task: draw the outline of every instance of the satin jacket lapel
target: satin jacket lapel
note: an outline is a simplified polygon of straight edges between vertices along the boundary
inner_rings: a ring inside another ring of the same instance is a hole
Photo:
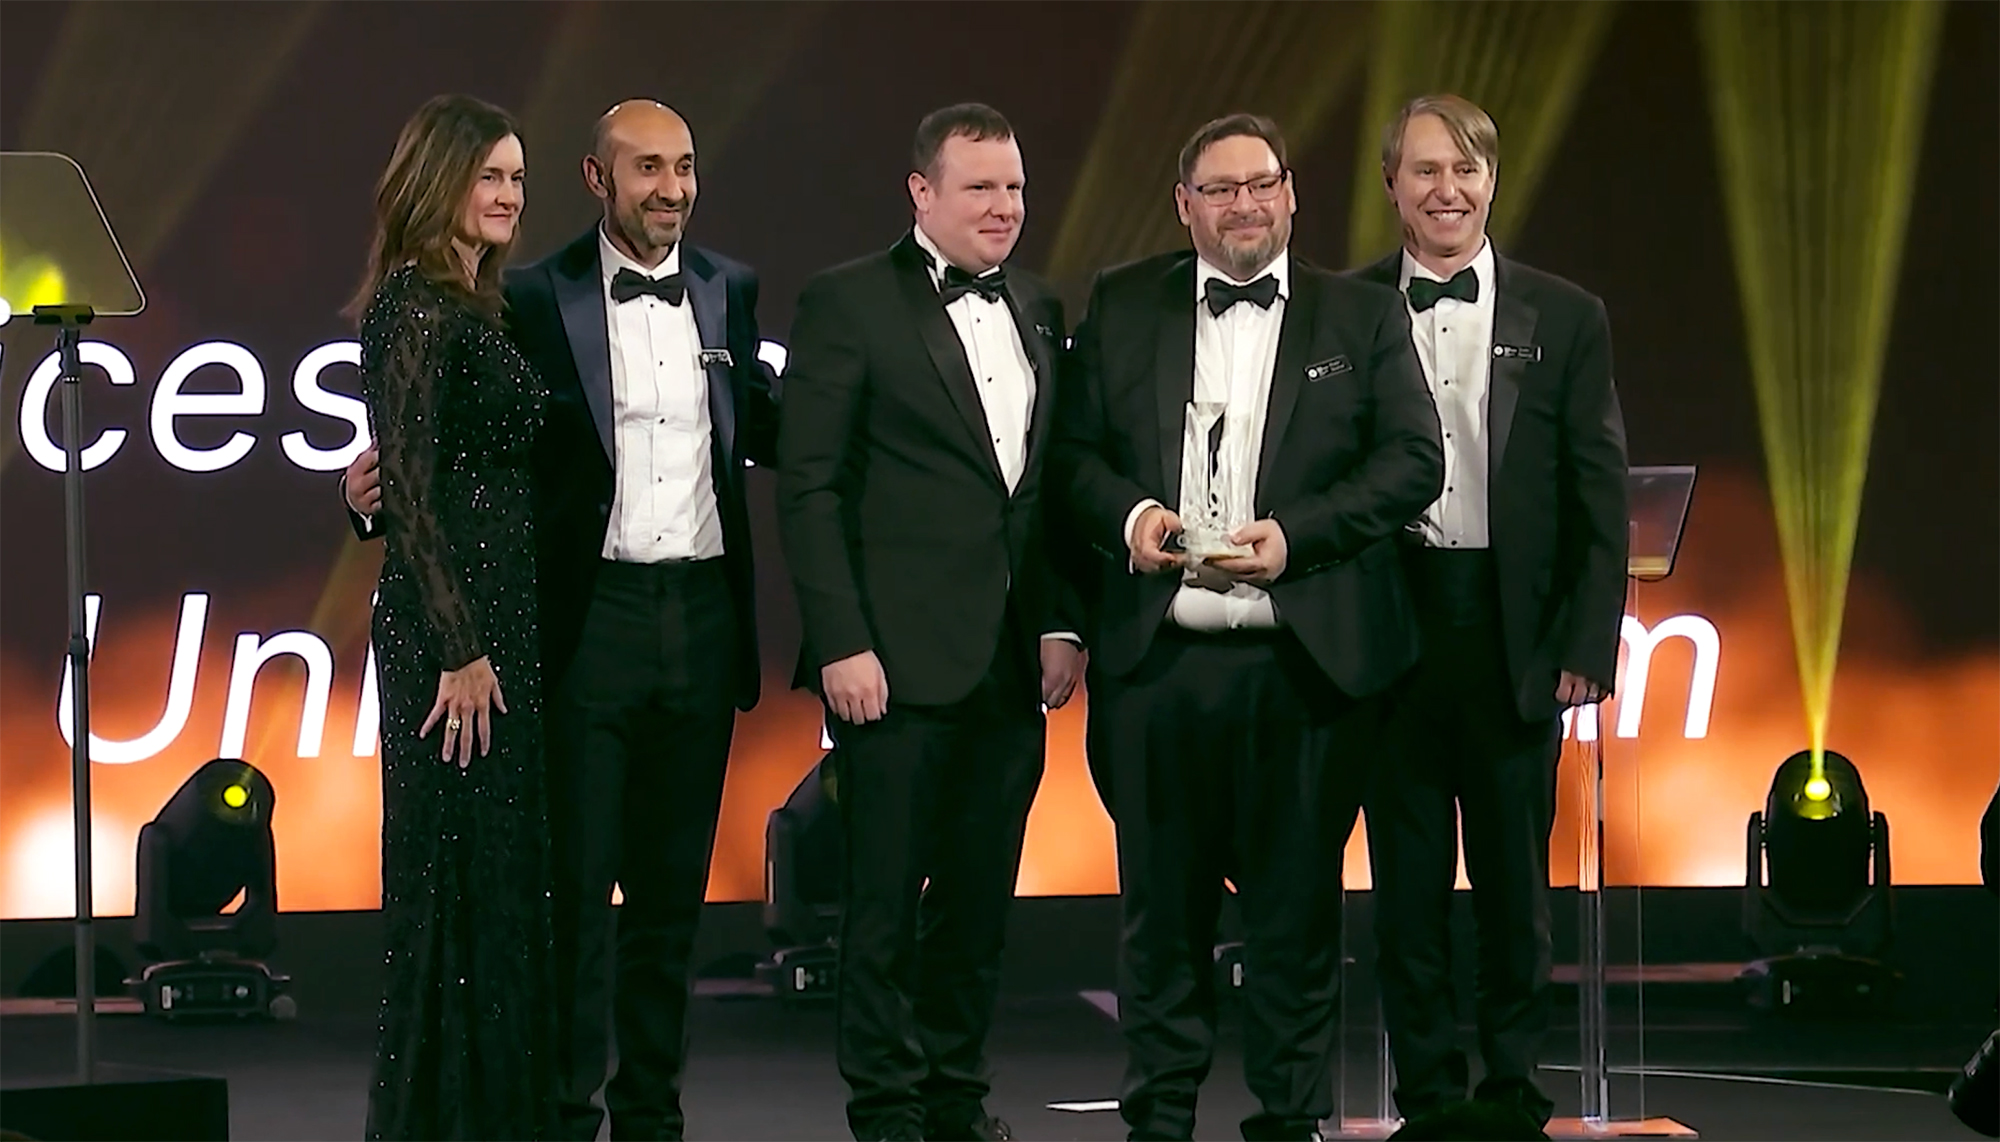
[[[608,326],[600,257],[595,253],[596,232],[592,230],[590,255],[568,260],[553,277],[554,291],[563,327],[584,395],[607,459],[615,463],[613,427],[613,401]]]
[[[712,264],[693,247],[683,246],[682,270],[687,283],[687,300],[693,307],[701,350],[719,350],[726,354],[729,349],[727,338],[727,297],[725,285]],[[732,365],[719,359],[700,364],[706,376],[711,422],[720,453],[727,461],[735,456],[736,412],[732,380]]]
[[[1496,282],[1495,315],[1492,343],[1496,355],[1491,358],[1487,419],[1489,488],[1501,472],[1520,390],[1520,379],[1529,362],[1519,356],[1497,356],[1497,348],[1502,345],[1523,347],[1532,345],[1539,312],[1519,296],[1508,261],[1495,256]]]
[[[1167,507],[1180,511],[1182,457],[1187,405],[1193,399],[1195,352],[1195,263],[1192,256],[1172,266],[1160,283],[1153,373],[1158,405],[1159,446],[1163,485]]]
[[[1265,424],[1261,442],[1253,510],[1262,515],[1271,474],[1276,468],[1279,454],[1303,381],[1304,370],[1310,352],[1319,295],[1319,284],[1315,275],[1295,258],[1292,264],[1291,297],[1286,301],[1267,401]]]
[[[892,252],[898,286],[922,341],[951,400],[971,434],[977,454],[984,457],[991,476],[1004,487],[1004,481],[983,408],[976,389],[962,343],[945,312],[915,238],[907,236]]]
[[[1052,331],[1047,337],[1038,329],[1035,319],[1042,307],[1038,305],[1028,305],[1015,296],[1011,285],[1006,298],[1030,368],[1035,389],[1029,419],[1026,466],[1016,492],[1029,484],[1028,474],[1037,471],[1036,460],[1046,437],[1056,375],[1049,337],[1060,335]]]

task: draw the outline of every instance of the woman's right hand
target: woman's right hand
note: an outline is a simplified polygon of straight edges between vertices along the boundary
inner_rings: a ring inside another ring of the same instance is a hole
[[[442,717],[444,724],[442,759],[450,761],[456,749],[460,768],[469,766],[475,730],[481,757],[489,754],[492,738],[491,719],[494,709],[503,714],[507,712],[498,681],[488,657],[482,656],[458,670],[441,672],[436,701],[418,736],[426,737]]]

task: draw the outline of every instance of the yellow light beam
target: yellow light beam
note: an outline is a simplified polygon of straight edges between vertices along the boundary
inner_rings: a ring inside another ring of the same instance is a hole
[[[1719,159],[1774,510],[1782,553],[1815,782],[1824,782],[1823,754],[1851,560],[1942,12],[1931,0],[1864,1],[1834,4],[1708,3],[1697,6]]]
[[[1273,117],[1283,130],[1294,159],[1308,148],[1356,76],[1373,5],[1354,3],[1301,4],[1264,1],[1223,5],[1151,1],[1138,13],[1092,141],[1058,229],[1047,272],[1058,282],[1072,285],[1096,270],[1185,244],[1185,233],[1175,214],[1170,193],[1178,150],[1188,135],[1210,118],[1242,110]]]
[[[1401,226],[1383,188],[1380,152],[1381,127],[1409,100],[1428,93],[1452,92],[1478,103],[1498,123],[1502,145],[1499,182],[1488,231],[1502,246],[1518,231],[1598,53],[1613,12],[1611,0],[1523,0],[1501,4],[1485,0],[1442,0],[1433,3],[1397,2],[1385,4],[1377,18],[1368,57],[1368,74],[1349,227],[1348,263],[1358,266],[1382,256],[1402,243]]]

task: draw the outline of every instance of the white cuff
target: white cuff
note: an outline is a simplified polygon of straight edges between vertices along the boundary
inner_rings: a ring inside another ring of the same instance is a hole
[[[1137,573],[1137,568],[1130,555],[1135,546],[1134,531],[1140,516],[1150,508],[1163,506],[1159,501],[1148,498],[1142,500],[1129,511],[1123,527],[1123,535],[1128,548],[1128,573]]]
[[[364,529],[371,532],[374,530],[374,518],[372,514],[359,511],[347,500],[345,474],[343,473],[339,479],[339,487],[343,505],[346,509],[362,521]]]

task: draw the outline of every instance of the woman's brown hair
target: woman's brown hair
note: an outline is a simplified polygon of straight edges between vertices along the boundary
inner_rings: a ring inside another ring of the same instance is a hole
[[[413,262],[425,277],[466,297],[478,310],[496,318],[501,310],[500,272],[512,243],[488,249],[469,288],[464,279],[462,262],[452,246],[465,205],[489,153],[502,140],[520,133],[515,119],[503,109],[467,95],[441,95],[426,102],[403,127],[391,158],[376,185],[373,232],[366,276],[344,313],[358,322],[386,277],[400,266]]]

